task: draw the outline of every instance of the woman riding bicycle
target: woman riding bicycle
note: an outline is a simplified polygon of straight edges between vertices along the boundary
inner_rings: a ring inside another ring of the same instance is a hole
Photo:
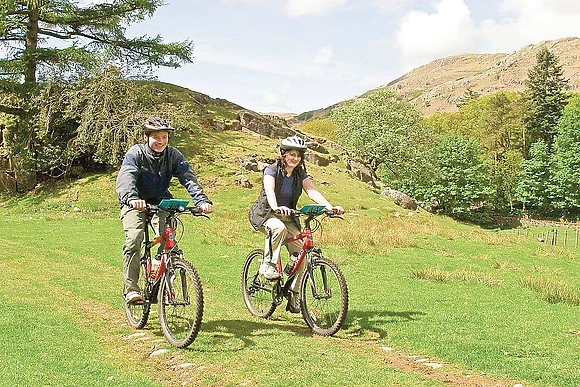
[[[300,137],[292,136],[282,140],[280,146],[281,156],[276,162],[266,167],[263,174],[263,186],[259,197],[250,209],[249,220],[255,230],[259,230],[266,233],[264,253],[264,258],[260,268],[260,274],[270,281],[277,281],[280,277],[277,267],[281,247],[286,239],[299,233],[300,227],[297,218],[291,215],[296,208],[298,201],[303,191],[315,202],[340,215],[345,211],[339,206],[334,207],[315,189],[311,179],[306,170],[304,160],[304,154],[307,149],[307,142]],[[300,273],[297,273],[291,286],[293,295],[289,301],[286,309],[293,313],[300,313],[297,280]],[[303,242],[299,240],[286,245],[289,254],[299,254]]]
[[[212,203],[205,194],[191,170],[189,164],[181,152],[172,146],[168,146],[169,132],[175,130],[166,119],[157,117],[146,119],[142,127],[145,143],[132,146],[128,151],[125,156],[116,181],[116,190],[121,209],[120,218],[122,222],[126,238],[123,248],[124,277],[123,288],[123,295],[126,302],[134,302],[142,299],[138,285],[140,266],[140,252],[146,225],[146,215],[144,211],[148,203],[156,205],[163,199],[169,199],[173,197],[168,190],[172,177],[177,177],[180,182],[187,190],[195,206],[199,206],[204,213],[210,213],[214,210]],[[164,221],[166,214],[160,210],[153,222],[156,236],[162,235],[165,226]]]

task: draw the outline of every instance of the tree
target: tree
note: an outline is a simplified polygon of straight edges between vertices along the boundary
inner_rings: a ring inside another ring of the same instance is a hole
[[[415,196],[426,202],[436,202],[441,212],[458,217],[466,217],[473,207],[484,204],[490,192],[487,177],[487,164],[482,161],[482,151],[477,142],[459,135],[443,135],[434,146],[435,162],[435,173],[431,182],[423,186],[421,194],[417,193]]]
[[[530,146],[530,158],[522,160],[518,177],[518,182],[515,190],[517,199],[523,203],[523,211],[532,210],[543,215],[550,215],[553,211],[552,199],[554,198],[555,187],[552,179],[553,163],[547,144],[541,139]]]
[[[17,116],[17,124],[10,131],[7,139],[14,165],[19,190],[30,190],[36,183],[36,152],[38,107],[33,104],[34,96],[39,94],[43,83],[57,74],[64,80],[73,80],[95,68],[104,68],[106,63],[145,69],[160,66],[177,67],[192,60],[192,44],[189,40],[173,43],[163,43],[160,36],[130,38],[125,36],[125,25],[141,21],[150,16],[164,3],[160,0],[121,0],[82,7],[72,0],[3,0],[0,6],[0,40],[5,46],[0,63],[0,113]]]
[[[513,150],[509,150],[499,156],[496,162],[491,165],[490,170],[491,177],[490,182],[493,192],[490,196],[490,202],[494,208],[501,211],[509,208],[510,211],[514,209],[514,203],[516,199],[516,188],[518,180],[518,175],[523,157],[520,152]]]
[[[555,173],[554,179],[558,187],[558,197],[559,207],[566,212],[579,214],[580,210],[580,96],[576,95],[569,103],[564,110],[557,127],[557,136],[555,142],[555,151],[554,155],[556,172]]]
[[[392,91],[378,90],[363,98],[350,101],[334,110],[331,114],[331,119],[339,128],[341,142],[351,151],[366,162],[375,174],[381,166],[391,186],[396,187],[398,178],[421,175],[430,164],[424,159],[428,152],[424,152],[430,145],[431,132],[423,126],[420,113],[409,103]]]
[[[479,97],[481,95],[470,87],[472,86],[468,86],[464,93],[460,96],[457,99],[456,104],[455,102],[456,107],[460,108],[466,104],[470,101]]]
[[[558,58],[550,51],[546,47],[542,47],[537,54],[537,64],[528,71],[528,77],[526,81],[527,89],[525,93],[528,106],[527,113],[524,119],[525,125],[527,130],[528,144],[532,144],[540,139],[544,141],[550,152],[554,141],[554,137],[556,133],[556,127],[561,115],[566,102],[564,92],[567,82],[563,76],[562,66],[559,65]]]

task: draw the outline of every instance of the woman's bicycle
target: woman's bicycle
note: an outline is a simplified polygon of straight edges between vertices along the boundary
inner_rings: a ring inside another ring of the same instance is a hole
[[[323,205],[308,204],[293,212],[295,216],[303,216],[305,225],[302,231],[297,235],[288,239],[286,243],[300,240],[304,240],[302,249],[293,268],[285,279],[280,258],[276,266],[281,276],[281,280],[271,281],[267,280],[264,276],[259,274],[259,268],[265,255],[262,249],[257,249],[250,252],[245,261],[242,272],[241,279],[243,298],[246,306],[252,315],[263,318],[267,318],[271,316],[277,307],[286,298],[290,301],[292,294],[290,287],[297,273],[302,272],[296,279],[299,284],[300,311],[307,326],[316,334],[326,336],[335,334],[342,326],[346,318],[348,307],[348,291],[345,278],[336,264],[323,256],[321,249],[315,247],[312,234],[320,228],[321,223],[317,218],[323,214],[331,218],[338,217],[331,211],[326,210]],[[306,265],[305,270],[300,270],[301,265]]]
[[[187,207],[188,201],[175,199],[161,200],[158,206],[148,205],[146,210],[147,224],[145,231],[144,250],[140,260],[141,266],[140,274],[138,283],[141,290],[142,300],[134,303],[125,303],[125,312],[129,325],[137,330],[146,326],[152,305],[157,303],[160,324],[164,335],[169,342],[177,347],[182,348],[186,347],[194,341],[200,328],[203,314],[203,295],[201,282],[197,271],[193,265],[184,259],[182,250],[178,248],[177,242],[183,235],[183,223],[179,216],[186,213],[196,216],[208,217],[197,207]],[[163,235],[151,241],[150,237],[151,220],[154,215],[162,211],[168,215],[165,220],[166,226]],[[157,254],[153,258],[151,252],[152,246],[162,243]],[[181,236],[176,240],[176,234],[179,223],[181,230]]]

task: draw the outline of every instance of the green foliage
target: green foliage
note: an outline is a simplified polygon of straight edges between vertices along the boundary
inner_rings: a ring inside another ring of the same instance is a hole
[[[489,185],[487,178],[488,165],[481,160],[482,151],[476,142],[458,135],[442,136],[434,147],[434,173],[432,181],[416,190],[413,196],[424,201],[437,203],[441,212],[459,217],[466,217],[473,207],[483,205],[490,193]]]
[[[164,43],[159,35],[152,38],[147,36],[125,37],[126,26],[151,16],[155,10],[164,3],[159,0],[124,0],[80,6],[77,2],[70,0],[17,1],[10,0],[0,3],[0,39],[4,44],[0,61],[0,113],[18,116],[19,123],[8,138],[7,145],[14,161],[16,180],[20,190],[31,190],[36,183],[36,173],[59,168],[52,165],[52,160],[66,159],[61,144],[45,143],[41,132],[47,128],[37,126],[42,120],[38,115],[43,105],[34,104],[35,97],[45,92],[37,83],[50,83],[57,80],[61,82],[74,82],[109,64],[114,64],[129,74],[137,74],[158,66],[179,67],[180,63],[192,61],[192,43],[187,40],[175,43]],[[66,130],[62,135],[58,134],[53,137],[67,142]],[[108,122],[112,126],[122,122]],[[53,114],[58,115],[57,109],[52,109]],[[56,41],[61,43],[52,45]]]
[[[489,95],[469,99],[463,104],[457,113],[437,114],[425,119],[426,125],[436,132],[461,135],[474,140],[483,147],[485,158],[489,166],[489,173],[490,187],[493,191],[489,197],[489,204],[497,211],[513,210],[514,196],[517,174],[522,156],[524,143],[523,139],[524,135],[523,113],[525,107],[524,100],[519,93],[500,91]]]
[[[125,34],[127,25],[139,22],[151,16],[164,2],[157,0],[117,1],[113,3],[103,3],[81,6],[76,2],[68,0],[45,0],[36,2],[30,1],[6,1],[0,8],[0,37],[5,38],[10,48],[0,62],[0,69],[15,79],[21,74],[27,74],[27,82],[35,82],[37,70],[41,75],[47,76],[55,73],[70,73],[94,68],[104,62],[123,63],[131,68],[153,66],[178,67],[183,61],[190,62],[192,57],[192,44],[189,40],[173,43],[163,43],[160,35],[152,38],[145,36],[129,38]],[[47,38],[68,42],[63,48],[47,45]]]
[[[522,119],[524,108],[523,100],[520,94],[513,92],[500,91],[495,93],[469,100],[459,109],[458,113],[439,114],[426,118],[426,125],[440,133],[459,134],[474,139],[485,148],[488,157],[493,158],[509,150],[522,150],[523,127]]]
[[[553,144],[556,133],[556,128],[566,102],[564,91],[567,81],[563,76],[563,70],[555,54],[544,47],[537,52],[537,62],[535,66],[528,71],[528,77],[526,82],[527,88],[526,92],[527,108],[525,118],[524,117],[529,139],[527,143],[532,144],[541,139],[544,141],[550,151]]]
[[[124,80],[117,69],[111,67],[97,76],[84,78],[81,82],[74,84],[57,85],[52,83],[43,85],[41,94],[36,97],[35,104],[39,109],[37,126],[42,129],[37,132],[37,151],[42,156],[38,158],[37,171],[50,176],[69,174],[72,166],[79,166],[87,170],[101,165],[116,166],[122,158],[129,146],[142,140],[141,123],[146,116],[164,116],[175,122],[185,121],[180,103],[170,103],[169,96],[159,84]]]
[[[571,100],[564,110],[562,116],[557,125],[557,136],[555,142],[555,150],[554,157],[556,170],[554,179],[559,189],[560,204],[559,207],[569,213],[580,214],[580,96],[576,96]]]
[[[490,197],[490,203],[496,211],[502,212],[509,208],[511,212],[514,208],[514,204],[516,200],[516,187],[518,180],[518,175],[523,157],[519,151],[509,150],[497,157],[490,169],[490,182],[493,192]]]
[[[547,145],[543,140],[539,140],[530,147],[530,158],[522,160],[518,177],[518,183],[516,187],[516,197],[524,204],[524,210],[531,210],[543,215],[549,214],[553,211],[552,200],[554,197],[556,188],[553,183],[553,162]]]
[[[336,125],[328,118],[322,119],[315,119],[304,123],[299,126],[300,131],[319,137],[322,137],[332,141],[338,141],[339,138],[338,133],[338,129]]]
[[[425,158],[433,134],[422,125],[420,113],[411,105],[394,92],[385,90],[377,90],[364,99],[353,100],[337,108],[332,112],[331,119],[339,128],[341,142],[350,150],[367,162],[375,172],[381,165],[389,175],[389,179],[399,179],[405,176],[420,176],[426,163]]]
[[[460,108],[466,104],[470,101],[479,97],[481,95],[475,91],[470,87],[472,86],[468,86],[464,93],[459,97],[456,103],[456,107]]]

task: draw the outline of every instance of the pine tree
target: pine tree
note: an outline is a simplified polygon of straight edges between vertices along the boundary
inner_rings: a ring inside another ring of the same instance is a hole
[[[91,69],[109,64],[114,64],[121,67],[129,65],[133,68],[147,68],[160,66],[177,67],[192,60],[192,44],[189,40],[173,43],[163,43],[161,36],[150,37],[144,36],[133,38],[125,37],[125,26],[151,17],[155,10],[164,3],[160,0],[119,0],[114,2],[80,6],[74,0],[1,0],[0,5],[0,40],[4,47],[0,61],[0,112],[16,117],[17,123],[5,137],[10,150],[19,190],[27,190],[33,188],[36,182],[35,170],[35,120],[38,110],[30,97],[39,93],[39,87],[55,73],[68,80],[77,79]]]
[[[541,139],[545,142],[550,152],[553,144],[557,125],[565,105],[565,99],[564,90],[568,81],[563,76],[563,71],[557,57],[544,46],[537,52],[537,63],[533,68],[528,71],[527,87],[526,94],[528,105],[528,113],[524,119],[525,125],[527,132],[527,143],[532,144]]]

